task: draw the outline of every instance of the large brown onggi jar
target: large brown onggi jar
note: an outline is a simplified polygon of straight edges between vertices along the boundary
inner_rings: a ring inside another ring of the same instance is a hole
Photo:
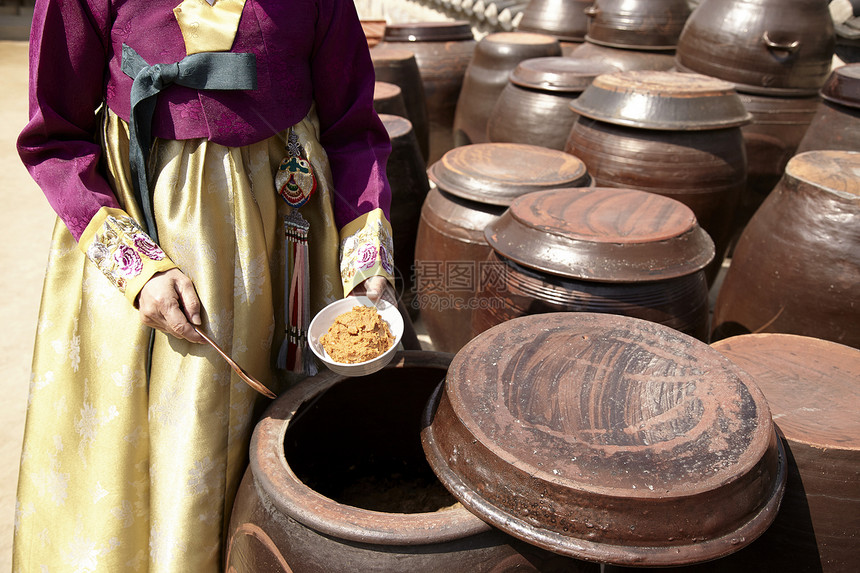
[[[478,42],[464,76],[463,85],[459,95],[454,118],[454,144],[458,146],[473,143],[484,143],[488,141],[487,132],[487,122],[496,101],[508,82],[509,75],[521,61],[531,58],[557,56],[561,56],[561,45],[555,37],[544,34],[520,32],[499,32],[487,35]]]
[[[798,145],[796,152],[800,153],[808,151],[825,149],[853,151],[860,151],[860,63],[844,65],[835,69],[820,92],[822,100],[803,138]]]
[[[618,71],[614,67],[601,62],[563,57],[546,57],[524,60],[511,72],[509,80],[492,108],[487,123],[487,136],[490,141],[522,143],[563,150],[576,116],[569,106],[598,75]]]
[[[635,70],[599,76],[570,107],[580,115],[571,129],[565,149],[584,161],[597,186],[639,189],[678,200],[692,209],[699,223],[714,241],[716,256],[706,272],[709,283],[714,281],[730,243],[736,207],[746,183],[747,161],[741,127],[752,119],[730,83],[697,74]]]
[[[392,150],[387,162],[387,175],[391,190],[390,218],[393,236],[396,288],[408,307],[414,294],[412,268],[414,264],[415,245],[421,208],[429,190],[429,182],[426,172],[426,167],[411,122],[403,117],[387,114],[378,114],[390,138]]]
[[[599,187],[540,191],[518,197],[504,214],[486,228],[485,236],[492,249],[487,262],[498,269],[496,280],[485,282],[478,294],[479,305],[472,312],[472,330],[476,335],[504,322],[521,316],[554,312],[593,312],[629,316],[662,324],[704,341],[708,335],[708,288],[703,270],[714,257],[713,242],[697,223],[694,213],[682,203],[666,197],[637,190]]]
[[[673,51],[659,50],[647,50],[627,48],[620,48],[601,45],[587,41],[578,45],[569,52],[568,56],[580,60],[591,60],[604,63],[623,71],[632,70],[648,70],[667,71],[673,69],[675,65],[675,56]]]
[[[691,11],[687,0],[595,0],[593,4],[585,10],[589,19],[586,40],[593,43],[613,47],[658,50],[674,50],[682,30]]]
[[[522,13],[522,18],[519,23],[518,30],[552,35],[565,42],[577,43],[583,41],[588,28],[588,18],[584,12],[593,2],[593,0],[530,0]]]
[[[391,47],[384,50],[378,50],[374,49],[370,51],[377,81],[394,84],[400,88],[407,112],[407,116],[411,123],[422,152],[422,156],[426,162],[429,156],[429,123],[426,96],[420,70],[414,52],[407,49],[398,49]]]
[[[798,97],[786,97],[739,93],[739,97],[752,116],[752,122],[741,127],[747,156],[747,182],[741,197],[735,219],[733,235],[737,236],[782,176],[787,163],[797,150],[819,108],[820,98],[816,96]]]
[[[429,154],[427,160],[428,165],[434,163],[447,151],[454,147],[453,126],[456,107],[466,70],[474,52],[476,42],[470,24],[465,21],[430,21],[432,22],[391,23],[387,24],[383,40],[370,51],[383,52],[390,49],[401,50],[406,49],[414,53],[420,73],[426,101],[429,132]]]
[[[452,355],[425,351],[400,352],[386,368],[368,376],[352,379],[326,370],[301,382],[273,401],[254,430],[250,450],[250,465],[239,488],[230,522],[225,556],[227,573],[318,573],[349,572],[412,573],[569,571],[573,573],[597,573],[600,567],[524,543],[480,520],[454,498],[434,474],[425,458],[419,433],[422,413],[433,391],[444,381]]]
[[[746,333],[777,332],[814,337],[860,348],[860,208],[860,152],[820,150],[800,153],[789,161],[784,176],[754,215],[739,238],[714,306],[713,340]]]
[[[831,69],[835,46],[834,24],[826,2],[821,0],[703,0],[687,19],[676,49],[676,65],[679,70],[690,71],[732,82],[739,91],[772,95],[814,96],[824,83]]]
[[[758,563],[784,571],[833,573],[852,570],[860,561],[860,480],[860,384],[860,350],[825,340],[795,335],[770,333],[737,336],[714,343],[713,347],[753,376],[768,402],[785,447],[789,464],[785,495],[775,522],[749,550],[760,558]]]
[[[485,264],[490,248],[483,235],[486,226],[500,216],[515,198],[523,194],[542,189],[585,186],[591,183],[583,161],[565,152],[524,144],[487,143],[467,145],[453,149],[427,170],[433,185],[422,207],[415,252],[415,282],[417,293],[415,302],[435,349],[454,353],[472,338],[471,309],[480,302],[475,295],[482,281],[492,280],[493,267]]]

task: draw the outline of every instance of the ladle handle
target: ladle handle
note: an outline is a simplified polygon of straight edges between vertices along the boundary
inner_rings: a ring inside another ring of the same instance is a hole
[[[209,337],[198,327],[194,326],[195,331],[226,361],[241,379],[253,389],[267,397],[273,399],[277,397],[274,393],[265,386],[250,375],[228,355]]]

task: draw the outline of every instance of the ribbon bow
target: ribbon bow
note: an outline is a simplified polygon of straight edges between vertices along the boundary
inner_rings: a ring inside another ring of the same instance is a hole
[[[243,90],[257,89],[256,59],[253,53],[205,52],[188,55],[177,63],[149,65],[133,48],[123,44],[121,68],[124,73],[134,79],[131,91],[130,142],[130,166],[134,188],[144,213],[147,230],[152,238],[157,242],[157,233],[146,174],[146,167],[152,140],[151,130],[157,95],[172,83],[196,89]]]

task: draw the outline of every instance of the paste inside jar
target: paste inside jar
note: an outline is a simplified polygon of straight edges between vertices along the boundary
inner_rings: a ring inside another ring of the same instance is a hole
[[[359,305],[350,310],[337,316],[327,333],[320,337],[320,341],[330,358],[338,363],[353,364],[367,361],[379,356],[391,347],[395,339],[386,323],[375,308]]]

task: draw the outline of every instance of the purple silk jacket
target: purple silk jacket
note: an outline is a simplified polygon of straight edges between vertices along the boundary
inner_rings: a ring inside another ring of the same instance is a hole
[[[246,0],[232,51],[256,54],[258,89],[249,91],[198,91],[177,85],[168,86],[159,96],[153,122],[153,137],[172,139],[204,138],[228,146],[240,146],[266,139],[303,119],[315,100],[321,127],[321,141],[330,158],[335,188],[335,214],[338,227],[378,207],[389,217],[390,191],[384,169],[391,148],[387,132],[373,109],[374,72],[364,34],[352,0]],[[95,111],[103,103],[128,122],[132,80],[119,69],[123,42],[135,49],[149,64],[178,62],[186,55],[183,39],[172,10],[181,0],[37,0],[30,39],[30,121],[17,139],[20,157],[76,240],[101,206],[119,207],[113,192],[99,170],[100,148],[95,136],[98,127]]]

